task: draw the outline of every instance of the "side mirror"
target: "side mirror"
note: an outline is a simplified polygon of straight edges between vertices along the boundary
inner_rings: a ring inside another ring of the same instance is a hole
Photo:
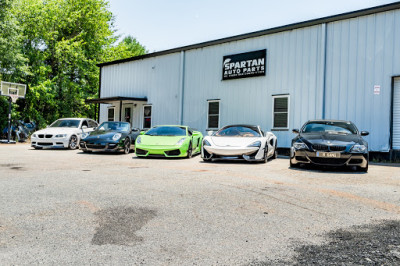
[[[212,130],[208,131],[207,130],[207,135],[210,136],[212,136],[214,133],[214,131],[210,131]]]
[[[369,132],[367,131],[361,131],[361,136],[368,136],[369,134]]]
[[[147,131],[140,131],[140,135],[144,135],[146,132]]]
[[[84,125],[85,126],[82,126],[83,131],[84,130],[88,128],[88,127]]]
[[[296,134],[299,134],[299,129],[293,129],[292,132]]]

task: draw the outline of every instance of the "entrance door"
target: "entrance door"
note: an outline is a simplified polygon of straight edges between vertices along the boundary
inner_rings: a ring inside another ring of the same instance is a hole
[[[393,130],[393,136],[392,143],[393,149],[398,150],[400,150],[400,77],[394,79],[394,83],[393,102],[393,126],[392,124]]]
[[[124,107],[124,116],[123,121],[126,122],[130,123],[132,126],[132,107],[130,106],[128,107]]]

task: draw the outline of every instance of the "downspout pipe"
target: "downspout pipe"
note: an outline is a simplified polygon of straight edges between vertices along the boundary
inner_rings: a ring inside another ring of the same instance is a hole
[[[185,74],[185,51],[181,51],[180,56],[180,82],[179,86],[180,92],[180,101],[179,120],[179,124],[183,125],[184,113],[183,115],[184,105],[184,92]]]
[[[322,35],[321,39],[322,45],[322,72],[322,119],[326,119],[326,89],[327,59],[327,23],[323,23],[322,26]]]

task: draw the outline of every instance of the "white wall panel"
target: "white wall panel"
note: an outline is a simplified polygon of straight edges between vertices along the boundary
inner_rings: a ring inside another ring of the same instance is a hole
[[[175,53],[162,56],[112,65],[102,67],[101,93],[101,97],[127,96],[128,97],[148,97],[148,104],[153,104],[153,109],[152,124],[179,124],[180,92],[179,88],[180,80],[180,53]],[[106,113],[103,109],[107,106],[102,104],[100,113],[101,117],[100,121],[106,120]],[[137,112],[141,112],[142,105],[138,104],[134,111],[133,117],[137,119]],[[138,120],[132,124],[138,125]]]
[[[207,99],[220,99],[220,116],[221,126],[238,123],[254,124],[259,125],[266,130],[272,130],[272,95],[286,93],[290,94],[290,98],[289,129],[300,126],[309,119],[320,118],[322,109],[321,96],[321,89],[318,85],[318,76],[322,70],[319,62],[321,26],[314,26],[270,35],[187,51],[186,56],[184,109],[184,123],[188,124],[205,132],[207,120]],[[222,56],[252,51],[261,49],[267,49],[267,65],[266,76],[222,81]],[[289,147],[293,134],[289,131],[275,131],[274,133],[279,136],[279,147]]]
[[[326,93],[325,106],[326,118],[349,120],[353,121],[360,130],[368,130],[371,134],[366,138],[372,151],[389,151],[390,127],[391,86],[392,76],[400,74],[400,56],[399,52],[400,42],[400,10],[386,12],[335,22],[328,24]],[[374,85],[381,85],[381,91],[379,95],[374,95]]]

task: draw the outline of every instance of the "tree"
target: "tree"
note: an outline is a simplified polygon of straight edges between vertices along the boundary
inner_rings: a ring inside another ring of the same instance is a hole
[[[129,36],[123,39],[120,43],[116,44],[117,37],[114,30],[114,20],[106,0],[14,0],[13,4],[8,0],[0,0],[1,5],[0,16],[1,21],[8,25],[8,34],[0,33],[0,38],[7,36],[8,51],[0,40],[0,52],[5,50],[16,57],[7,57],[0,66],[3,74],[9,76],[14,81],[27,84],[26,105],[21,103],[18,109],[24,118],[28,117],[38,122],[41,127],[61,117],[93,117],[96,106],[85,104],[84,99],[97,97],[99,82],[99,69],[96,64],[106,61],[116,60],[146,53],[145,48],[138,43],[135,38]],[[9,12],[3,12],[6,8]],[[0,62],[2,57],[0,53]]]
[[[22,37],[20,28],[18,22],[11,12],[13,3],[9,0],[0,0],[0,80],[12,82],[19,82],[19,78],[27,75],[29,72],[26,59],[21,51],[22,41]],[[4,97],[0,97],[0,132],[7,125],[8,105],[8,100]]]
[[[116,46],[112,46],[108,47],[109,48],[105,50],[105,54],[104,61],[111,61],[128,58],[145,54],[148,52],[135,38],[131,36],[127,36],[120,42]]]

